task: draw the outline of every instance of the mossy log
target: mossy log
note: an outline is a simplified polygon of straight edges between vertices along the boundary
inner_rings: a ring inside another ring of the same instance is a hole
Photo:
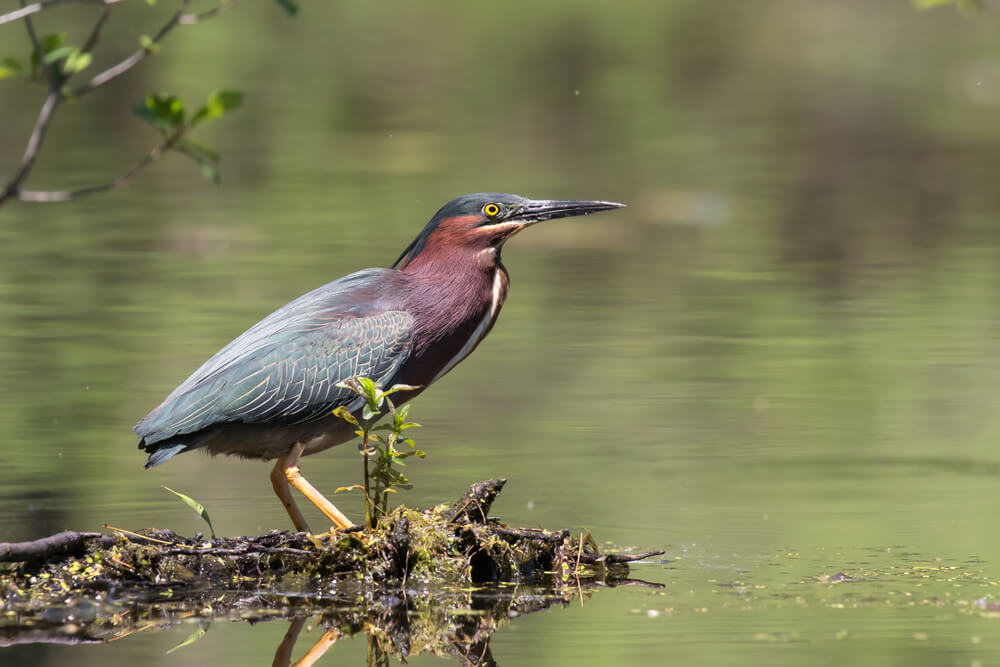
[[[0,544],[0,590],[4,610],[23,612],[67,599],[67,594],[103,598],[124,596],[145,601],[191,599],[207,590],[222,591],[329,592],[349,584],[394,589],[447,586],[464,587],[503,582],[552,586],[611,583],[628,578],[628,562],[663,552],[604,556],[589,535],[538,529],[514,529],[489,516],[489,509],[507,480],[499,479],[473,484],[458,502],[421,511],[399,507],[383,518],[371,532],[358,529],[319,535],[273,531],[261,536],[206,539],[182,537],[169,530],[146,529],[134,532],[115,529],[111,535],[96,533],[63,533],[27,543]]]

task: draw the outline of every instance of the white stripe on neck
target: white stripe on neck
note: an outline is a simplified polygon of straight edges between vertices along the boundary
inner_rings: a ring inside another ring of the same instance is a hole
[[[494,272],[491,307],[479,323],[466,343],[460,350],[436,376],[430,382],[435,382],[461,362],[485,336],[490,325],[496,317],[501,304],[502,291],[503,285],[501,271],[498,267]]]

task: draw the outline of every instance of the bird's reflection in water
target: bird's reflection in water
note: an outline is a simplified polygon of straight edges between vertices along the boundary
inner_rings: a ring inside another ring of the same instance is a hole
[[[239,620],[251,623],[286,620],[291,623],[276,649],[272,665],[304,667],[315,664],[338,641],[367,639],[367,665],[388,665],[391,657],[404,661],[411,655],[431,654],[456,660],[461,665],[486,667],[497,664],[490,651],[490,641],[495,631],[527,614],[587,602],[598,588],[632,585],[663,587],[633,579],[614,579],[603,582],[571,580],[548,586],[496,585],[471,591],[464,589],[398,590],[379,594],[369,588],[344,586],[336,592],[302,591],[292,595],[252,592],[206,593],[179,599],[150,601],[122,598],[118,600],[81,598],[56,607],[24,609],[0,623],[0,646],[36,645],[39,657],[44,651],[43,644],[105,644],[109,652],[140,633],[167,631],[197,621],[200,629],[168,652],[198,652],[197,642],[215,621]],[[323,634],[308,647],[298,640],[314,637],[318,630]]]
[[[310,617],[294,618],[275,654],[274,667],[310,667],[338,641],[362,632],[367,636],[367,667],[388,666],[390,656],[405,662],[407,656],[424,653],[453,658],[466,667],[492,667],[497,665],[490,650],[490,641],[494,632],[504,625],[521,616],[546,610],[553,606],[566,607],[575,602],[583,606],[597,588],[627,585],[660,588],[664,586],[635,579],[622,579],[609,584],[575,582],[574,586],[544,589],[521,586],[501,587],[464,594],[448,601],[432,594],[408,598],[389,595],[373,601],[362,610],[322,614],[317,620],[326,630],[301,658],[292,663],[293,650],[297,639]],[[463,598],[465,603],[454,604]]]
[[[394,596],[382,597],[364,610],[336,611],[311,617],[302,616],[294,618],[277,649],[272,664],[276,667],[308,667],[314,664],[337,642],[364,633],[367,640],[367,663],[368,667],[388,665],[390,656],[404,660],[412,654],[426,653],[455,658],[460,664],[472,667],[489,667],[497,664],[491,653],[489,643],[494,632],[504,624],[524,614],[545,610],[554,605],[564,607],[577,599],[582,603],[592,595],[592,588],[569,589],[564,592],[527,590],[519,589],[484,591],[468,595],[466,605],[442,607],[433,603],[433,597],[422,598],[418,601]],[[311,620],[326,629],[298,660],[293,660],[296,643],[301,632]]]

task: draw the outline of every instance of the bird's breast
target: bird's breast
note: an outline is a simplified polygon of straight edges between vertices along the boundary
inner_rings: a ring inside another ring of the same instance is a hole
[[[494,273],[494,278],[489,305],[475,323],[473,328],[467,335],[464,344],[446,363],[444,367],[435,375],[431,382],[435,381],[447,373],[472,352],[475,348],[486,336],[492,328],[498,316],[507,292],[508,281],[504,270],[497,269]]]
[[[433,306],[425,312],[418,326],[415,356],[405,382],[426,387],[441,378],[467,357],[488,334],[495,323],[507,294],[509,282],[506,271],[499,267],[472,288],[465,290],[439,289]]]

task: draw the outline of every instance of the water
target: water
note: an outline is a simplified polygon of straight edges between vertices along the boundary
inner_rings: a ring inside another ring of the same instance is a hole
[[[266,313],[319,284],[359,268],[390,263],[440,204],[463,192],[499,189],[536,197],[606,198],[630,203],[626,211],[534,227],[504,249],[513,287],[499,323],[483,346],[412,406],[428,458],[407,469],[417,487],[400,499],[418,507],[452,499],[473,481],[502,475],[511,479],[494,511],[511,524],[584,529],[620,548],[666,549],[665,561],[638,566],[633,574],[667,588],[618,587],[501,625],[490,641],[497,662],[511,664],[631,664],[670,658],[689,663],[989,664],[997,661],[997,506],[1000,261],[996,31],[991,12],[965,20],[949,9],[917,13],[908,2],[765,2],[726,7],[694,2],[543,3],[431,8],[402,5],[307,7],[292,21],[267,3],[248,3],[211,22],[176,30],[158,56],[105,91],[61,109],[29,187],[77,187],[109,179],[151,148],[157,135],[127,114],[127,106],[151,90],[169,90],[194,101],[223,86],[244,89],[247,106],[197,135],[223,152],[223,187],[210,186],[182,156],[168,155],[121,191],[62,205],[10,204],[0,211],[0,540],[29,539],[64,529],[160,526],[191,535],[204,526],[160,484],[201,500],[221,534],[256,533],[288,523],[269,488],[266,465],[188,455],[146,472],[129,428],[205,358]],[[288,622],[214,623],[197,643],[163,656],[200,626],[189,622],[96,647],[24,646],[3,650],[4,664],[268,663]],[[11,173],[33,120],[41,92],[23,83],[1,81],[0,173]],[[102,42],[108,65],[171,8],[117,7]],[[304,461],[306,476],[325,490],[357,480],[357,460],[350,445]],[[367,643],[360,636],[334,644],[326,661],[363,662]],[[86,26],[87,7],[46,16],[41,31]],[[21,25],[0,26],[4,54],[26,50]],[[358,498],[337,503],[353,518],[362,515]],[[296,657],[322,632],[304,629]]]

